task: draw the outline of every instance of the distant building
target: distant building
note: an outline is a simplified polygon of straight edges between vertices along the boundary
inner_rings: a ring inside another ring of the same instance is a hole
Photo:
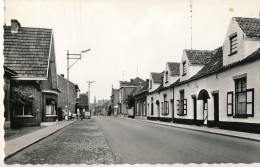
[[[58,88],[56,68],[56,63],[53,33],[52,29],[36,28],[22,27],[20,23],[16,20],[11,20],[11,26],[4,26],[4,66],[18,73],[10,78],[11,91],[10,96],[11,99],[10,112],[11,127],[34,126],[39,126],[42,122],[57,121],[58,94],[61,92]]]
[[[77,110],[82,110],[84,112],[88,110],[89,110],[88,97],[88,93],[83,93],[79,94],[79,95],[77,107]]]
[[[130,95],[134,89],[141,85],[143,85],[147,82],[142,79],[138,77],[134,78],[136,79],[131,79],[130,82],[124,81],[120,81],[120,87],[118,91],[118,97],[119,95],[118,102],[118,114],[125,117],[128,117],[128,114],[127,103],[125,103],[125,101],[128,97],[128,95]]]
[[[61,91],[61,93],[59,93],[58,100],[58,108],[62,108],[60,109],[64,110],[66,106],[69,107],[69,111],[71,111],[71,113],[76,113],[77,107],[78,102],[77,99],[79,96],[79,92],[80,90],[77,84],[72,83],[72,82],[67,80],[64,76],[63,74],[59,75],[58,76],[58,82],[59,88]],[[69,100],[68,99],[68,91],[67,84],[69,84]],[[68,101],[69,102],[69,106],[68,103]]]

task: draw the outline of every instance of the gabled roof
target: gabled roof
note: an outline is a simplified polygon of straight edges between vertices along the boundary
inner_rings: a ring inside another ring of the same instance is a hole
[[[213,51],[213,53],[214,53],[211,59],[198,73],[191,77],[191,79],[199,77],[207,74],[213,71],[215,71],[223,66],[223,51],[222,47],[220,47]]]
[[[208,63],[212,56],[212,52],[209,50],[190,50],[186,49],[183,51],[185,51],[189,60],[190,64],[195,65],[206,65]]]
[[[4,66],[5,66],[17,72],[17,77],[36,78],[47,78],[48,71],[48,64],[49,58],[50,48],[52,37],[52,29],[34,28],[20,27],[17,33],[11,33],[11,26],[4,26],[4,49],[3,53],[4,55]]]
[[[254,18],[246,18],[238,17],[234,17],[234,19],[235,19],[242,30],[246,35],[246,36],[253,37],[260,37],[260,19]]]
[[[171,73],[171,75],[178,75],[179,77],[180,73],[180,63],[172,62],[167,62],[168,65]]]
[[[142,88],[140,89],[136,92],[135,92],[134,96],[136,96],[145,92],[148,92],[149,87],[149,83],[147,82],[144,86],[140,87]]]
[[[151,75],[154,82],[155,83],[162,83],[162,80],[163,74],[165,72],[157,73],[152,72]]]
[[[177,83],[177,85],[181,85],[186,83],[209,75],[227,70],[238,65],[240,65],[255,61],[259,59],[260,59],[260,48],[245,58],[239,61],[223,66],[223,52],[222,47],[221,47],[217,49],[217,51],[212,59],[209,63],[209,64],[202,68],[199,72],[189,79],[181,82]]]
[[[129,83],[128,82],[127,86],[136,86],[143,85],[147,82],[142,79],[138,77],[134,78],[136,79],[131,79]]]

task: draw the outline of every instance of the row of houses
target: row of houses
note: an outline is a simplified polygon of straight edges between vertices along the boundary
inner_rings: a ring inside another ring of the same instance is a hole
[[[5,109],[4,113],[5,119],[5,128],[16,128],[26,126],[40,126],[42,122],[51,122],[61,120],[62,110],[69,109],[72,113],[76,112],[79,101],[77,101],[79,92],[80,90],[78,86],[64,78],[64,75],[57,75],[54,41],[52,29],[38,28],[22,27],[20,23],[16,20],[11,20],[11,26],[4,26],[4,48],[3,52],[4,58],[4,88],[5,94],[4,103]],[[69,86],[69,100],[68,97],[67,86]]]
[[[249,18],[233,17],[231,21],[224,39],[223,45],[213,50],[199,50],[187,49],[183,50],[181,61],[169,62],[166,63],[164,71],[160,72],[151,72],[149,80],[144,84],[138,86],[127,95],[128,100],[122,102],[122,96],[119,91],[124,87],[120,85],[120,90],[112,89],[111,101],[113,110],[120,113],[123,110],[122,103],[124,103],[128,111],[128,117],[143,119],[166,121],[174,123],[204,125],[210,127],[217,127],[225,129],[249,132],[260,133],[260,28],[260,19],[254,18]]]

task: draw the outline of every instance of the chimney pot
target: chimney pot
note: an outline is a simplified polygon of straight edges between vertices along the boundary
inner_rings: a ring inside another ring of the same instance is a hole
[[[17,33],[19,29],[21,26],[19,22],[15,19],[12,19],[11,22],[11,33]]]

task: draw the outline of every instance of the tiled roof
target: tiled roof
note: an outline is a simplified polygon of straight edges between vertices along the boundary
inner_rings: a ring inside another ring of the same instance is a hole
[[[242,30],[247,36],[252,37],[260,37],[260,19],[254,18],[249,18],[235,17],[235,19]]]
[[[195,75],[189,79],[178,83],[176,84],[181,85],[191,81],[214,73],[219,72],[230,69],[231,68],[235,66],[244,64],[250,62],[260,59],[260,48],[254,52],[250,55],[246,57],[246,58],[236,62],[223,66],[223,51],[221,46],[220,48],[218,48],[212,59],[209,63],[209,64],[204,67]]]
[[[197,65],[206,65],[208,63],[212,56],[212,52],[208,50],[188,50],[186,49],[185,51],[189,60],[190,64]]]
[[[180,63],[172,62],[167,62],[168,65],[171,73],[171,75],[178,75],[179,77],[180,73]]]
[[[148,81],[147,83],[138,90],[133,94],[135,96],[144,92],[148,91],[149,85]]]
[[[138,77],[134,78],[136,79],[131,79],[129,83],[128,82],[127,86],[136,86],[143,85],[147,82],[142,79]]]
[[[17,77],[27,77],[25,78],[34,77],[47,77],[48,62],[49,58],[50,46],[52,35],[52,29],[32,28],[20,27],[17,33],[11,33],[11,26],[4,26],[4,52],[3,50],[4,56],[4,66],[5,66],[17,72]]]
[[[151,72],[152,78],[154,82],[155,83],[162,83],[163,72],[161,73],[156,73],[152,72],[152,74]]]
[[[215,71],[223,66],[223,52],[222,47],[220,47],[213,51],[213,53],[214,53],[211,59],[198,73],[191,77],[191,79],[196,78],[200,76],[206,75],[207,74],[213,71]]]

